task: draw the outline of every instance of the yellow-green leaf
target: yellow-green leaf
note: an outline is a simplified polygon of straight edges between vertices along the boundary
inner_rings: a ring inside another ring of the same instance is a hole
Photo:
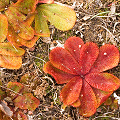
[[[39,6],[37,7],[39,7],[39,11],[41,11],[48,21],[52,23],[50,24],[52,24],[57,28],[64,31],[71,29],[74,25],[76,20],[76,15],[73,9],[72,9],[68,7],[56,4],[43,4]]]
[[[37,14],[35,16],[35,34],[43,37],[49,37],[50,36],[50,32],[47,24],[47,20],[43,13],[42,14],[41,9],[37,8]]]

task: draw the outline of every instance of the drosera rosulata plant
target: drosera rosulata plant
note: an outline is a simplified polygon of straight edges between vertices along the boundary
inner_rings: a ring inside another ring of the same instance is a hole
[[[79,114],[85,117],[89,117],[95,113],[97,108],[116,90],[120,87],[120,80],[112,74],[105,72],[103,72],[107,70],[117,66],[119,62],[119,52],[118,48],[113,45],[109,44],[106,44],[100,47],[100,50],[98,47],[95,43],[91,42],[86,42],[85,45],[81,38],[75,37],[71,37],[66,40],[66,41],[64,45],[64,48],[58,47],[54,48],[50,53],[49,57],[50,61],[49,61],[45,64],[43,69],[45,73],[48,73],[52,75],[58,84],[62,84],[67,83],[65,87],[61,90],[60,97],[61,101],[63,101],[64,106],[69,105],[79,108]]]
[[[41,37],[49,37],[50,33],[48,25],[48,21],[57,28],[63,31],[66,31],[70,29],[74,26],[76,19],[76,15],[73,9],[70,8],[62,5],[54,4],[54,0],[0,0],[0,46],[0,66],[3,67],[10,69],[19,69],[21,66],[22,62],[21,55],[15,54],[11,54],[13,51],[20,52],[24,53],[22,48],[18,48],[18,47],[23,46],[29,47],[29,48],[33,47],[36,41]],[[9,42],[6,42],[6,37]],[[5,52],[1,52],[3,49],[4,51]],[[7,47],[3,47],[5,46],[5,43]],[[6,56],[6,52],[8,53]],[[18,61],[16,60],[19,59]]]
[[[28,120],[27,115],[28,112],[32,112],[31,113],[38,107],[40,103],[39,99],[38,99],[32,95],[33,94],[27,91],[26,90],[24,85],[19,82],[9,82],[7,85],[6,92],[5,90],[3,91],[0,87],[0,97],[1,95],[0,100],[1,100],[0,105],[0,119],[3,120],[12,120],[10,119],[17,120],[21,119],[24,120]],[[22,81],[22,78],[21,79]]]

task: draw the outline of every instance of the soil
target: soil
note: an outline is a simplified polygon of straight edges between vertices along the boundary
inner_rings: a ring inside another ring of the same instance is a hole
[[[119,49],[120,51],[120,2],[116,0],[58,0],[55,2],[59,2],[71,7],[75,10],[77,18],[76,24],[75,25],[72,29],[68,31],[64,31],[64,32],[57,29],[53,26],[51,25],[49,26],[51,31],[51,37],[49,38],[41,38],[38,40],[33,48],[25,48],[26,52],[24,56],[23,57],[23,62],[22,67],[18,70],[16,70],[0,69],[2,74],[1,77],[4,86],[6,87],[6,84],[10,81],[17,81],[19,82],[21,77],[27,73],[28,73],[35,76],[33,80],[26,86],[26,90],[29,86],[29,92],[31,92],[40,100],[40,104],[38,108],[31,114],[33,115],[26,114],[29,118],[29,120],[116,120],[120,119],[120,105],[118,104],[117,103],[118,107],[116,108],[111,109],[110,106],[104,105],[104,104],[99,107],[94,115],[88,118],[85,118],[79,115],[78,109],[75,108],[70,106],[67,106],[64,111],[62,109],[63,105],[59,98],[59,94],[64,85],[61,85],[57,84],[53,77],[49,75],[44,73],[42,69],[44,64],[49,60],[49,57],[50,49],[58,44],[63,45],[67,39],[71,36],[77,36],[82,38],[84,42],[92,41],[94,42],[99,46],[100,46],[106,43],[110,43],[116,45]],[[119,78],[120,78],[120,62],[119,65],[116,67],[106,72],[112,73]],[[119,96],[120,96],[120,89],[114,92]],[[35,87],[31,87],[33,83],[35,83]],[[108,12],[106,11],[111,11],[112,13]]]

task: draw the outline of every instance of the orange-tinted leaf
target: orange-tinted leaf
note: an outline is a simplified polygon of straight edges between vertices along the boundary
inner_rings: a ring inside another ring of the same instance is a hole
[[[7,19],[5,15],[0,14],[0,42],[4,42],[4,41],[6,38],[8,30],[8,23]]]
[[[31,25],[33,21],[35,18],[35,13],[31,14],[29,14],[24,22],[29,25]]]
[[[20,37],[14,30],[12,26],[9,26],[9,28],[7,38],[11,43],[11,44],[15,44],[15,45],[19,46],[23,45],[30,48],[34,46],[35,42],[39,39],[39,36],[35,36],[30,40],[26,40]]]
[[[35,11],[36,5],[38,2],[38,0],[19,0],[15,3],[14,7],[18,8],[16,9],[25,14],[27,14]]]
[[[79,107],[81,104],[79,97],[75,102],[70,105],[74,107]]]
[[[57,47],[53,49],[50,53],[50,54],[49,58],[51,62],[53,65],[54,66],[59,69],[63,71],[71,74],[78,75],[80,73],[80,69],[78,63],[77,62],[70,53],[66,50],[60,47]]]
[[[5,13],[8,19],[8,20],[13,27],[16,33],[22,38],[28,40],[32,39],[34,36],[34,31],[32,27],[28,24],[26,24],[28,23],[23,21],[26,20],[26,16],[24,15],[16,9],[13,7],[9,7],[9,8]]]
[[[119,59],[119,52],[117,48],[113,45],[107,44],[104,45],[100,47],[100,52],[98,57],[95,63],[94,62],[94,66],[92,68],[91,72],[100,72],[105,71],[114,67],[118,65]]]
[[[49,37],[50,36],[50,32],[47,24],[47,20],[43,13],[42,13],[41,9],[37,8],[37,14],[35,16],[35,34],[43,37]]]
[[[4,10],[7,5],[9,4],[9,0],[0,0],[0,11]]]
[[[19,23],[18,25],[14,26],[13,26],[15,30],[15,32],[17,32],[20,37],[26,40],[31,40],[34,36],[34,29],[30,26],[25,23]]]
[[[80,99],[81,100],[81,104],[79,108],[79,113],[83,116],[88,117],[92,115],[96,112],[97,104],[96,97],[90,85],[85,81],[84,80],[83,86],[81,90]]]
[[[22,40],[21,43],[23,45],[30,48],[34,46],[36,42],[39,38],[39,36],[35,36],[30,40]]]
[[[97,107],[99,107],[104,101],[105,103],[105,100],[114,92],[108,92],[104,91],[94,88],[93,89],[93,90],[95,94],[97,101]]]
[[[71,80],[74,76],[74,75],[67,73],[56,68],[49,62],[47,62],[44,66],[43,71],[44,69],[44,72],[51,74],[59,85],[60,84],[66,83]]]
[[[85,76],[85,80],[93,87],[104,91],[109,91],[107,92],[112,91],[113,91],[119,88],[120,86],[120,80],[118,78],[111,74],[107,73],[93,73],[89,74]]]
[[[16,46],[15,46],[8,42],[9,43],[0,43],[0,54],[4,55],[15,56],[22,56],[25,52],[25,50]]]
[[[69,105],[73,103],[78,100],[82,85],[82,78],[81,80],[80,76],[75,76],[77,77],[72,78],[66,85],[62,90],[60,94],[60,97],[64,104]]]
[[[14,28],[10,25],[9,24],[8,29],[7,39],[11,44],[19,46],[22,46],[21,42],[23,39],[19,36],[18,35],[14,30]]]
[[[80,57],[80,52],[81,48],[84,44],[83,40],[81,38],[77,37],[71,37],[67,39],[64,45],[65,49],[70,52],[73,57],[75,58],[78,63],[79,63]]]
[[[45,17],[46,15],[46,19],[57,28],[64,31],[67,30],[71,29],[74,25],[76,20],[76,15],[73,9],[72,9],[68,7],[56,4],[43,4],[39,6],[38,6],[41,11],[44,15]]]
[[[20,12],[14,7],[12,6],[13,7],[9,7],[8,10],[5,11],[5,15],[6,15],[8,20],[11,24],[12,26],[16,26],[15,25],[20,23],[24,21],[26,18],[27,17]]]
[[[14,100],[15,106],[21,109],[27,109],[31,111],[34,111],[39,105],[40,103],[41,102],[30,93],[24,93],[23,96],[19,96]]]
[[[83,45],[80,52],[80,56],[79,65],[81,69],[81,73],[84,75],[89,72],[89,71],[97,58],[99,53],[98,47],[95,43],[89,42],[87,42],[87,43]]]
[[[13,99],[17,97],[22,91],[24,87],[21,83],[17,82],[10,82],[7,84],[7,88],[11,89],[11,91],[7,91],[8,95]],[[12,91],[13,91],[13,92],[12,93]]]
[[[38,3],[45,3],[49,4],[54,3],[54,0],[39,0]]]
[[[21,57],[12,56],[8,56],[4,55],[5,56],[1,55],[0,56],[0,66],[5,68],[12,69],[19,69],[20,68],[22,64],[22,60]]]

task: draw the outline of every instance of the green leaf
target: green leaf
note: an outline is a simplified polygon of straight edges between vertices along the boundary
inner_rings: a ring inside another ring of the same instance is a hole
[[[76,20],[76,15],[73,9],[72,9],[68,7],[56,4],[43,4],[39,6],[38,7],[38,11],[41,11],[46,19],[57,28],[64,31],[71,29],[74,25]]]
[[[4,42],[4,41],[6,38],[8,30],[8,23],[7,19],[5,15],[0,14],[0,42]]]
[[[42,9],[37,8],[37,14],[35,16],[35,34],[43,37],[49,37],[50,36],[50,32],[47,24],[47,20],[42,11],[40,10]]]

